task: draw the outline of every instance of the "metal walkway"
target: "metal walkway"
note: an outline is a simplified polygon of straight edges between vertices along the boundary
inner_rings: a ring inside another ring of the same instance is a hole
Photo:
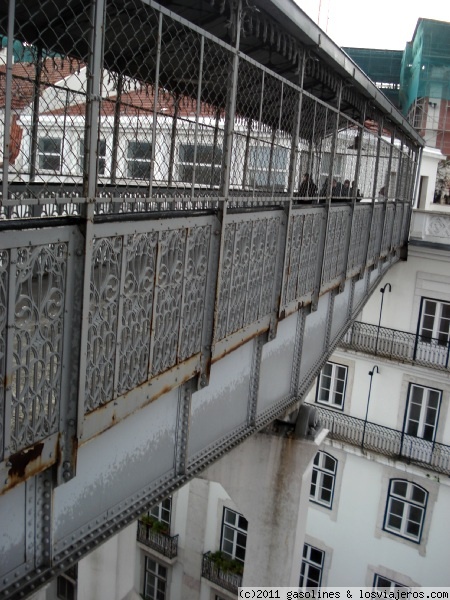
[[[0,598],[24,598],[253,433],[299,405],[318,372],[386,270],[405,254],[414,186],[422,140],[348,58],[291,2],[255,2],[253,7],[225,1],[164,3],[136,0],[39,1],[10,0],[0,8],[0,34],[8,39],[4,65],[0,65],[0,104],[2,163],[0,222]]]

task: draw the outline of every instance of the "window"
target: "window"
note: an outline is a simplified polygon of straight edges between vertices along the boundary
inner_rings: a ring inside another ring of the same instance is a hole
[[[128,144],[127,158],[128,172],[128,176],[137,179],[150,179],[151,154],[152,148],[151,143],[142,141],[130,141]]]
[[[75,565],[62,574],[57,577],[57,595],[58,599],[63,600],[76,600],[77,567],[77,565]]]
[[[311,500],[329,508],[332,508],[334,486],[337,466],[337,460],[330,455],[322,451],[318,451],[314,459],[314,464],[312,474],[310,493],[310,498]]]
[[[161,502],[157,505],[153,507],[149,512],[150,515],[160,521],[170,526],[171,512],[171,504],[172,498],[168,497]]]
[[[422,341],[429,342],[434,338],[439,345],[447,345],[450,338],[450,303],[432,300],[423,299],[422,310],[422,314],[420,326],[420,335]]]
[[[429,388],[415,384],[410,384],[407,411],[405,429],[405,434],[422,438],[428,441],[434,441],[437,426],[441,394],[439,390]]]
[[[345,395],[347,376],[347,367],[330,362],[327,362],[323,368],[320,375],[316,402],[322,404],[326,404],[335,408],[343,409]]]
[[[199,184],[214,185],[219,185],[221,176],[222,152],[221,148],[210,145],[197,145],[195,159],[195,183]],[[188,183],[192,182],[194,167],[194,162],[195,144],[182,144],[179,149],[179,176],[180,180]]]
[[[387,505],[384,526],[385,530],[399,535],[405,538],[420,542],[425,514],[428,495],[426,490],[408,481],[395,479],[390,481]]]
[[[309,588],[316,588],[321,586],[325,552],[305,543],[303,549],[303,558],[301,566],[301,571],[299,585],[302,589]]]
[[[273,187],[276,189],[284,189],[287,184],[287,176],[289,164],[289,149],[280,147],[272,147],[267,145],[265,146],[253,146],[249,148],[249,158],[247,180],[247,184],[255,188],[264,187]]]
[[[225,507],[224,512],[222,526],[222,531],[221,550],[232,559],[235,559],[242,563],[245,561],[245,557],[248,521],[243,516]]]
[[[61,167],[61,152],[62,144],[60,138],[50,137],[41,137],[38,142],[38,154],[39,168],[43,170],[48,170],[59,171]]]
[[[146,600],[165,600],[166,595],[167,577],[167,568],[158,563],[150,557],[145,557],[144,598]]]
[[[378,574],[375,574],[373,588],[376,590],[383,588],[395,589],[398,588],[403,588],[407,587],[399,583],[382,576]]]
[[[98,175],[105,175],[106,163],[106,139],[98,139]],[[84,151],[85,147],[83,141],[80,141],[80,169],[81,173],[83,172],[84,160]]]

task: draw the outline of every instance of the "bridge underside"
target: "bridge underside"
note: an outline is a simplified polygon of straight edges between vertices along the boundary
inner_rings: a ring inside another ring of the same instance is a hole
[[[237,4],[180,2],[173,6],[138,0],[42,1],[32,7],[22,0],[10,0],[8,10],[0,8],[1,34],[8,37],[7,64],[0,67],[2,167],[0,222],[0,545],[0,593],[9,598],[22,598],[76,561],[243,440],[287,412],[297,409],[320,369],[387,269],[405,255],[420,141],[376,92],[371,93],[334,60],[305,46],[315,32],[299,9],[285,26],[277,19],[286,7],[283,1],[267,3],[259,12]]]

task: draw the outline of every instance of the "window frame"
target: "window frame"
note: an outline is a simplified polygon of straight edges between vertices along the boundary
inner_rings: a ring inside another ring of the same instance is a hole
[[[170,527],[171,523],[172,509],[172,498],[173,497],[169,496],[153,507],[148,511],[148,515],[155,518],[159,521],[166,524]]]
[[[223,510],[221,531],[220,550],[230,558],[244,564],[245,562],[248,522],[243,515],[225,506]],[[224,548],[226,543],[231,543],[232,547],[231,552]],[[227,520],[227,515],[234,515],[234,522]],[[237,549],[241,549],[240,555],[243,548],[243,559],[241,556],[237,556]],[[240,526],[243,520],[246,525],[245,529]],[[245,536],[245,545],[242,544],[242,536]],[[227,533],[232,534],[232,538]]]
[[[404,425],[403,430],[404,434],[421,439],[427,442],[434,443],[436,439],[436,435],[439,423],[440,409],[442,401],[442,390],[417,383],[410,382],[408,388],[408,392],[405,410]],[[421,400],[419,421],[412,419],[411,413],[413,409],[413,391],[415,388],[424,390]],[[428,404],[429,400],[430,392],[437,393],[438,397],[434,424],[426,423],[426,417],[430,408]],[[433,433],[431,439],[424,437],[425,427],[433,427]],[[417,433],[411,432],[410,429],[415,421],[418,423],[417,428]],[[427,395],[424,404],[425,391]]]
[[[310,494],[309,498],[311,502],[318,504],[330,510],[331,510],[333,506],[334,494],[336,479],[338,460],[330,454],[319,449],[314,458],[312,473],[311,478]],[[326,459],[331,459],[334,464],[334,470],[327,469],[324,463]],[[331,488],[324,488],[323,481],[326,477],[330,477],[332,481]],[[328,489],[329,489],[330,495],[330,500],[328,501],[318,496],[322,496],[322,491]],[[314,493],[312,493],[313,485],[315,488]],[[317,465],[316,462],[316,458],[318,458]]]
[[[325,560],[325,551],[305,542],[303,547],[299,581],[299,586],[302,590],[314,588],[320,588],[322,584]],[[319,580],[316,585],[310,586],[312,585],[304,586],[305,578],[308,582],[309,575],[309,571],[316,568],[319,573]],[[321,562],[319,563],[311,559],[311,555],[312,551],[319,552],[321,555]]]
[[[52,135],[45,135],[39,136],[38,140],[37,155],[37,163],[38,171],[47,173],[56,174],[54,173],[61,174],[62,170],[63,158],[63,138]],[[46,151],[43,149],[41,149],[41,142],[44,142],[45,140],[58,141],[59,145],[59,151]],[[54,168],[43,166],[41,166],[41,159],[45,160],[50,157],[55,157],[58,156],[58,167]]]
[[[126,152],[126,167],[127,179],[136,180],[149,182],[151,177],[152,155],[152,142],[145,139],[138,139],[127,139]],[[130,155],[130,149],[133,145],[138,149],[147,145],[150,156],[151,157]],[[141,175],[137,175],[132,170],[139,165],[146,165],[146,171],[148,167],[148,174]]]
[[[331,408],[342,411],[344,410],[346,391],[347,391],[348,373],[349,368],[345,365],[331,361],[327,361],[321,370],[318,379],[316,389],[316,403]],[[339,369],[344,369],[345,373],[342,393],[336,390],[336,385],[338,381],[342,380],[337,377],[336,373]],[[330,387],[328,390],[323,386],[323,379],[326,377],[330,377]],[[321,390],[327,390],[328,392],[328,397],[325,401],[321,399]],[[329,365],[331,365],[332,370],[330,375],[324,373],[324,369]],[[342,400],[340,404],[333,401],[339,393],[342,397]]]
[[[75,565],[64,572],[59,574],[56,579],[56,595],[59,600],[77,600],[77,587],[78,567],[79,566]],[[64,582],[65,589],[61,591],[60,586]],[[66,593],[68,588],[72,590],[69,594]]]
[[[289,170],[289,148],[278,145],[273,145],[269,143],[256,144],[249,145],[248,154],[248,160],[246,176],[246,186],[252,189],[272,189],[280,191],[287,189],[287,185]],[[283,162],[281,159],[283,153],[285,155],[286,161],[282,169]],[[258,180],[261,175],[265,177],[266,181]],[[264,156],[266,149],[268,152],[268,156]],[[279,157],[275,156],[280,153]]]
[[[144,600],[161,600],[161,595],[157,594],[162,592],[163,595],[162,600],[165,600],[167,594],[168,572],[168,567],[160,563],[151,556],[145,555],[144,572],[143,595]],[[154,579],[153,587],[155,592],[151,595],[147,595],[148,580],[152,576]],[[156,565],[156,570],[151,570],[149,566],[150,561]],[[159,589],[159,582],[163,582],[163,589]],[[160,569],[165,571],[164,575],[159,573]]]
[[[383,530],[387,532],[417,544],[421,543],[422,534],[424,529],[429,492],[424,488],[413,482],[403,479],[393,478],[389,480],[389,486],[387,494],[385,513],[383,524]],[[413,500],[411,491],[415,488],[424,493],[425,498],[423,503]],[[410,522],[419,524],[419,531],[417,535],[408,533],[407,526]],[[402,484],[406,484],[406,493],[404,496],[392,490],[397,483]],[[412,508],[421,511],[421,516],[420,521],[413,521],[411,517]],[[395,527],[389,524],[390,517],[400,519],[400,527]],[[395,502],[398,505],[402,504],[403,506],[401,515],[393,511],[392,507]]]
[[[178,146],[178,160],[177,169],[179,182],[191,184],[195,172],[195,185],[201,185],[209,187],[217,187],[220,185],[222,168],[223,148],[219,145],[211,143],[192,143],[188,141],[182,143],[181,141]],[[209,148],[211,161],[206,162],[200,161],[199,150]],[[198,178],[198,174],[205,168],[209,169],[209,176],[206,182]],[[188,160],[182,155],[188,148],[192,150],[192,160]],[[183,170],[192,169],[190,177],[184,176]],[[194,161],[194,153],[195,155],[195,164]],[[213,164],[213,157],[215,160]]]
[[[418,323],[418,339],[424,343],[432,343],[433,339],[439,346],[447,346],[450,342],[450,320],[443,316],[443,310],[446,306],[450,312],[450,302],[448,301],[426,297],[421,297],[420,311]],[[442,320],[449,320],[449,329],[447,333],[443,330],[440,329]],[[426,317],[432,317],[433,319],[433,323],[431,327],[424,328],[424,321]],[[436,305],[434,314],[427,312],[427,303],[433,303]],[[423,332],[431,331],[431,335]],[[442,336],[446,335],[446,339]]]
[[[405,588],[409,589],[408,586],[403,585],[398,582],[377,573],[374,573],[373,588],[375,590],[381,590],[385,589],[388,587],[390,589]],[[389,586],[383,586],[378,585],[378,583],[379,579],[382,579],[389,583]]]

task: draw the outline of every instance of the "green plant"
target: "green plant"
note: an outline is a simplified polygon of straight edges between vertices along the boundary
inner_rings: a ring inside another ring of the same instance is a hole
[[[154,533],[158,533],[162,534],[169,535],[169,528],[167,524],[161,521],[150,515],[146,514],[139,519],[142,523],[150,527],[150,528]]]
[[[217,551],[208,555],[215,566],[224,572],[228,573],[232,573],[238,575],[242,575],[244,567],[240,561],[233,559],[228,556],[222,551]]]

